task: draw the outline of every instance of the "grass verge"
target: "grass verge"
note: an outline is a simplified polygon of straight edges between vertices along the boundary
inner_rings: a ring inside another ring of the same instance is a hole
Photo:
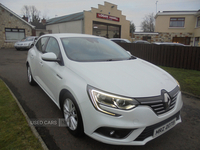
[[[40,142],[38,140],[33,134],[24,116],[18,106],[15,100],[12,96],[10,92],[2,80],[0,80],[0,148],[1,150],[14,149],[26,149],[33,150],[38,149],[36,150],[41,150],[43,149]]]
[[[166,67],[165,67],[159,66],[163,69],[169,73],[180,83],[181,89],[182,91],[193,94],[193,95],[200,96],[200,71],[191,70],[183,69],[174,68]]]

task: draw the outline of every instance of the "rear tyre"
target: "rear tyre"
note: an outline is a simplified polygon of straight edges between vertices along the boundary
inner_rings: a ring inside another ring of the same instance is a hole
[[[29,65],[27,67],[27,75],[29,84],[33,86],[34,85],[36,85],[36,83],[32,76],[31,69]]]
[[[84,135],[83,124],[81,115],[80,110],[74,98],[71,93],[67,92],[68,93],[65,93],[61,100],[61,108],[65,122],[67,126],[68,131],[73,135],[76,137],[80,137]]]

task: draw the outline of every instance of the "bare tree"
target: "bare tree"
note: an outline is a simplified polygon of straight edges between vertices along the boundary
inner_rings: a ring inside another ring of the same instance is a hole
[[[40,11],[36,9],[36,7],[35,6],[31,6],[29,7],[30,11],[32,20],[32,22],[40,22]]]
[[[28,21],[30,21],[30,14],[29,6],[26,5],[25,4],[21,10],[22,14],[29,19]]]
[[[21,10],[22,14],[26,17],[28,17],[28,21],[31,22],[40,22],[40,13],[42,13],[38,10],[37,9],[35,6],[30,6],[24,5]]]
[[[143,30],[143,32],[154,32],[155,27],[155,23],[154,14],[152,13],[150,14],[145,16],[141,24],[141,30]]]

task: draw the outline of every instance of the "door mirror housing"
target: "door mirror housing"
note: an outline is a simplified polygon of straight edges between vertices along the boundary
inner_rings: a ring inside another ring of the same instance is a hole
[[[55,53],[54,53],[51,52],[47,53],[42,54],[41,58],[42,56],[42,60],[46,61],[59,62],[60,61],[55,54]]]
[[[132,55],[129,51],[125,51],[129,54]]]

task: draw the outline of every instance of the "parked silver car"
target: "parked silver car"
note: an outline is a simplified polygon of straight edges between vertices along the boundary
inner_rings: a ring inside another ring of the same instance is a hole
[[[116,38],[111,38],[110,40],[116,43],[132,43],[130,41],[126,39]]]
[[[166,42],[155,42],[152,44],[161,45],[174,46],[186,46],[184,44],[180,43]]]
[[[34,44],[38,37],[36,36],[31,36],[26,38],[25,38],[20,41],[16,42],[14,45],[14,47],[17,49],[15,50],[26,49],[31,49],[29,48],[33,47]]]
[[[134,41],[133,43],[142,44],[152,44],[148,42],[149,41],[141,40],[136,40],[138,41]]]

